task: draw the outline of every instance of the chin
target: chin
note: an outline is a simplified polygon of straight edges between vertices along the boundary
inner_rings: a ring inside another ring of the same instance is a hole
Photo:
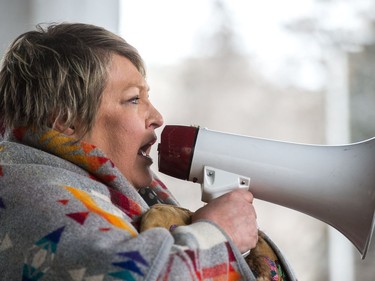
[[[150,186],[151,183],[153,178],[152,173],[149,169],[147,172],[148,173],[142,173],[142,175],[140,175],[135,179],[131,182],[133,182],[133,186],[138,190],[141,188],[147,187]]]

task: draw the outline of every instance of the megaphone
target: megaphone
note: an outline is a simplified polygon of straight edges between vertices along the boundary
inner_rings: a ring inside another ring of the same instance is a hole
[[[375,138],[353,144],[332,146],[328,145],[313,145],[292,143],[219,132],[192,126],[178,126],[168,125],[163,129],[158,149],[159,172],[181,179],[202,184],[202,200],[206,202],[228,191],[238,187],[247,188],[253,193],[254,197],[263,200],[296,210],[320,220],[334,227],[350,240],[360,253],[363,260],[366,255],[374,229],[375,215]]]

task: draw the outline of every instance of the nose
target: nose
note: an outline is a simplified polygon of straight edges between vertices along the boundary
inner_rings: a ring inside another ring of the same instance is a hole
[[[149,127],[154,127],[155,129],[162,126],[164,122],[163,118],[159,111],[150,103],[150,112],[149,117],[147,120],[146,126]]]

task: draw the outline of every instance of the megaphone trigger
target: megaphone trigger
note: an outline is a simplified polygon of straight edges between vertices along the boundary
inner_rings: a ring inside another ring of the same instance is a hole
[[[243,188],[248,190],[250,186],[250,178],[216,168],[207,166],[205,166],[203,173],[202,194],[202,202],[208,202],[215,198],[216,198],[228,192],[237,188]]]

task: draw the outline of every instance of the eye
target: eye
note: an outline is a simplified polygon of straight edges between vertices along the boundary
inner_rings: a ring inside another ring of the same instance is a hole
[[[138,104],[140,99],[140,97],[138,96],[136,96],[128,100],[129,103],[134,104]]]

